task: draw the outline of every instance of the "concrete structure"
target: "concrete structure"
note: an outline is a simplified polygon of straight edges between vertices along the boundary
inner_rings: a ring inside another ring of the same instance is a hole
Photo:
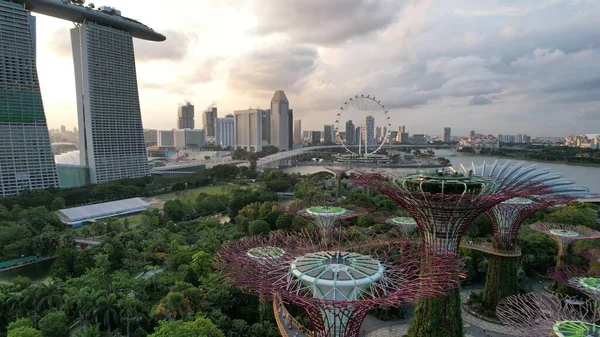
[[[206,137],[205,130],[201,129],[177,129],[173,130],[174,138],[174,145],[176,149],[201,148],[205,146],[206,142]]]
[[[145,129],[144,132],[144,137],[145,143],[147,147],[151,146],[155,146],[158,145],[158,130],[154,129]]]
[[[299,118],[298,120],[294,120],[293,136],[293,140],[294,144],[302,144],[302,132],[301,121]]]
[[[82,163],[90,168],[91,183],[104,183],[114,180],[141,177],[149,174],[140,108],[132,36],[127,32],[87,22],[71,30],[72,43],[75,69],[77,100],[79,120],[80,148]]]
[[[38,79],[36,64],[36,51],[35,18],[29,14],[23,5],[0,0],[0,189],[0,197],[14,195],[24,190],[37,190],[60,186],[54,162]]]
[[[217,118],[216,123],[216,135],[215,137],[216,141],[216,145],[223,147],[221,148],[235,147],[235,130],[234,115],[230,114],[222,118]]]
[[[334,141],[334,132],[335,126],[333,125],[324,125],[323,139],[323,143],[327,144],[329,143],[333,143]]]
[[[206,132],[206,137],[215,137],[216,133],[216,121],[218,117],[217,107],[211,106],[210,106],[204,111],[203,116],[203,127]]]
[[[346,132],[345,130],[346,136],[346,144],[352,145],[355,144],[355,140],[354,136],[355,132],[355,125],[354,125],[352,120],[348,120],[346,123]]]
[[[288,148],[289,150],[293,149],[294,145],[294,141],[293,137],[294,133],[294,126],[293,122],[294,120],[293,109],[289,109],[288,126]]]
[[[152,175],[157,176],[155,175],[161,176],[166,178],[170,178],[183,175],[188,175],[193,174],[200,170],[206,169],[206,165],[203,163],[188,163],[186,164],[182,164],[170,165],[159,167],[154,168],[150,171]]]
[[[175,146],[174,130],[159,130],[158,133],[158,146],[161,147],[174,148]]]
[[[59,179],[60,188],[73,188],[82,187],[90,184],[89,172],[89,168],[85,166],[75,165],[66,165],[57,163],[56,167]]]
[[[445,127],[443,128],[443,132],[442,141],[445,143],[449,143],[451,140],[451,128],[449,127]]]
[[[194,107],[191,103],[187,102],[186,105],[180,106],[178,110],[177,129],[195,129],[195,121],[194,119],[195,115],[194,111]]]
[[[239,110],[234,112],[235,136],[235,148],[237,149],[242,148],[251,152],[257,152],[262,151],[262,137],[263,133],[262,126],[262,117],[265,112],[264,110],[256,109],[250,109],[248,110]]]
[[[289,102],[283,90],[277,90],[274,94],[271,103],[271,144],[277,147],[282,151],[291,149],[289,147],[291,134],[290,133],[290,121]]]
[[[116,217],[141,212],[151,208],[151,205],[140,198],[132,198],[130,199],[126,199],[90,205],[68,208],[59,210],[57,213],[62,222],[73,227],[79,227],[86,223],[95,221],[103,218]]]
[[[374,117],[370,116],[365,116],[364,133],[363,131],[362,139],[363,143],[369,145],[367,146],[372,146],[376,145],[375,132],[375,121]]]

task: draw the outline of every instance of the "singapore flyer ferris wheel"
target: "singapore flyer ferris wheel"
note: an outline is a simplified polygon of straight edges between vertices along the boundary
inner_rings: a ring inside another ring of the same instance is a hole
[[[349,152],[355,155],[362,156],[366,156],[377,153],[388,141],[390,137],[391,129],[390,116],[382,103],[373,96],[361,94],[350,98],[343,103],[338,112],[335,124],[335,134],[336,142],[340,144]]]

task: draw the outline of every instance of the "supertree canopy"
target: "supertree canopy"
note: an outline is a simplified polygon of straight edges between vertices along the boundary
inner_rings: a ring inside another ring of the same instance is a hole
[[[216,266],[225,272],[236,286],[249,293],[267,297],[271,299],[280,298],[285,302],[300,306],[307,312],[315,336],[328,337],[357,337],[366,314],[372,309],[397,307],[404,303],[443,294],[459,286],[458,279],[461,272],[461,263],[455,256],[423,256],[423,250],[408,239],[383,240],[363,238],[359,241],[339,240],[333,248],[332,243],[326,244],[316,235],[302,232],[285,234],[271,233],[270,237],[258,236],[245,238],[224,244],[217,254]]]
[[[547,235],[557,242],[558,247],[557,262],[557,267],[564,265],[566,263],[566,259],[569,247],[572,243],[581,240],[600,238],[600,232],[594,230],[584,226],[572,226],[563,224],[549,223],[538,223],[532,224],[531,228],[536,231]]]
[[[339,223],[359,216],[366,213],[366,209],[358,207],[354,210],[348,208],[340,205],[331,205],[323,204],[323,205],[301,208],[304,206],[296,207],[292,207],[288,208],[288,212],[297,214],[317,225],[321,229],[323,237],[326,239],[326,242],[331,240],[331,237],[334,226]]]
[[[457,172],[437,172],[416,174],[403,177],[388,177],[381,174],[360,174],[353,180],[357,185],[376,190],[390,197],[407,210],[416,221],[424,244],[432,254],[443,254],[447,253],[458,254],[458,250],[463,233],[478,216],[495,205],[515,197],[523,197],[542,193],[546,189],[535,182],[524,181],[509,188],[503,188],[501,182],[494,178],[478,176],[470,172],[464,174]],[[464,336],[459,294],[456,290],[451,296],[419,302],[409,332],[410,336]]]
[[[554,294],[544,293],[531,293],[527,294],[513,295],[501,300],[496,309],[497,317],[505,324],[515,329],[518,336],[541,337],[555,336],[562,337],[600,337],[600,325],[595,324],[598,319],[598,313],[592,301],[583,301],[568,296],[560,297]]]
[[[537,211],[551,206],[568,203],[578,198],[584,198],[593,196],[586,187],[576,184],[575,180],[563,178],[561,173],[551,173],[549,169],[538,169],[536,165],[525,166],[522,162],[513,164],[508,161],[501,166],[497,161],[490,165],[484,164],[477,166],[473,164],[470,168],[462,167],[462,172],[469,172],[497,180],[503,189],[510,189],[518,186],[524,182],[529,183],[534,181],[546,187],[542,194],[532,195],[526,198],[517,197],[498,204],[489,209],[485,213],[492,225],[492,234],[493,238],[492,247],[488,252],[490,256],[485,288],[482,297],[482,304],[484,308],[493,311],[499,300],[513,294],[517,294],[519,290],[518,279],[518,262],[516,258],[519,254],[507,254],[507,252],[519,250],[516,246],[517,234],[522,224]]]
[[[414,218],[410,217],[402,216],[395,217],[391,217],[385,220],[385,223],[394,227],[397,228],[400,233],[404,236],[409,236],[417,230],[417,223]]]
[[[597,271],[593,271],[586,267],[582,267],[569,265],[561,265],[563,266],[556,267],[549,270],[549,276],[558,282],[567,286],[578,290],[584,293],[594,300],[596,301],[600,301],[600,275]]]

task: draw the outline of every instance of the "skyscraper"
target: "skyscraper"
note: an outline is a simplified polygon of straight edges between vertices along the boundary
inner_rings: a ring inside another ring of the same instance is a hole
[[[195,129],[195,124],[194,118],[195,116],[194,111],[194,107],[191,103],[187,102],[186,105],[180,106],[178,110],[177,129]]]
[[[271,144],[271,126],[272,120],[271,113],[271,109],[268,109],[264,110],[260,110],[263,111],[262,124],[262,141],[267,144]]]
[[[289,109],[288,126],[288,149],[291,150],[293,149],[294,141],[293,137],[294,133],[293,134],[294,127],[293,120],[294,122],[293,109]]]
[[[104,183],[117,179],[141,177],[149,174],[148,164],[141,117],[132,35],[127,32],[85,21],[71,31],[71,35],[75,68],[76,87],[79,121],[81,162],[90,168],[90,183]]]
[[[265,111],[258,109],[251,109],[247,110],[234,111],[235,137],[235,148],[240,149],[241,148],[251,152],[258,152],[262,151],[262,118]]]
[[[216,108],[213,103],[213,105],[209,106],[203,113],[203,128],[206,132],[206,137],[215,137],[216,129],[215,130],[216,124],[216,120],[218,117],[217,106]]]
[[[365,125],[364,138],[369,146],[372,146],[376,144],[375,135],[375,121],[374,117],[370,116],[366,116],[365,119]]]
[[[294,144],[302,144],[302,135],[301,120],[297,119],[299,120],[294,120],[294,133],[293,131]]]
[[[283,90],[277,90],[274,94],[271,103],[271,144],[277,147],[282,151],[289,150],[290,129],[289,112],[289,102]]]
[[[382,127],[376,127],[375,130],[375,138],[377,142],[380,142],[382,138]]]
[[[335,126],[333,125],[324,125],[323,139],[323,143],[327,144],[329,143],[333,143],[334,141],[334,132]]]
[[[355,144],[355,136],[354,138],[355,130],[355,125],[354,125],[352,120],[348,120],[346,123],[345,130],[346,128],[346,144],[351,145]]]
[[[406,132],[406,128],[404,125],[400,125],[398,129],[397,138],[396,137],[397,142],[401,144],[405,144],[408,143],[408,132]]]
[[[35,17],[31,16],[23,5],[0,0],[0,191],[0,197],[17,194],[24,190],[40,190],[53,186],[58,187],[59,183],[53,157],[37,74],[36,59]]]
[[[216,125],[216,130],[215,143],[223,148],[234,147],[235,145],[235,134],[234,115],[229,114],[222,118],[217,118]]]
[[[443,136],[442,138],[444,143],[449,143],[451,140],[451,128],[449,127],[444,127],[443,130]]]
[[[358,142],[363,142],[362,135],[362,128],[359,126],[355,128],[354,137],[354,145],[358,145],[360,143]]]

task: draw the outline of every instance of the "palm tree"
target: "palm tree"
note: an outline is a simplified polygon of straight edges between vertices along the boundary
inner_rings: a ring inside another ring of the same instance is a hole
[[[25,296],[22,291],[15,293],[10,293],[6,301],[6,307],[8,308],[8,312],[13,315],[16,319],[20,319],[24,315],[26,307],[24,304]]]
[[[177,320],[178,317],[181,317],[187,313],[189,308],[189,303],[182,293],[178,292],[170,292],[161,300],[159,305],[157,309],[158,312],[165,315],[173,320]]]
[[[101,333],[98,325],[85,325],[82,330],[78,331],[74,334],[74,337],[101,337]]]
[[[127,323],[126,330],[126,336],[130,337],[130,323],[139,321],[143,319],[144,314],[146,310],[144,303],[134,297],[130,296],[125,296],[119,303],[121,317],[125,319]]]
[[[64,302],[63,293],[65,292],[53,282],[49,282],[47,283],[43,283],[37,286],[36,289],[37,300],[35,305],[35,309],[39,312],[42,312],[53,309],[60,309],[60,308]]]
[[[73,309],[74,311],[78,313],[80,322],[84,322],[86,319],[90,319],[93,315],[94,299],[94,295],[93,290],[87,287],[81,289],[76,293],[69,297],[69,304]]]
[[[112,323],[117,323],[119,320],[118,299],[115,294],[110,294],[110,295],[97,298],[95,310],[94,310],[97,321],[101,321],[104,326],[107,327],[108,331],[112,331]]]

